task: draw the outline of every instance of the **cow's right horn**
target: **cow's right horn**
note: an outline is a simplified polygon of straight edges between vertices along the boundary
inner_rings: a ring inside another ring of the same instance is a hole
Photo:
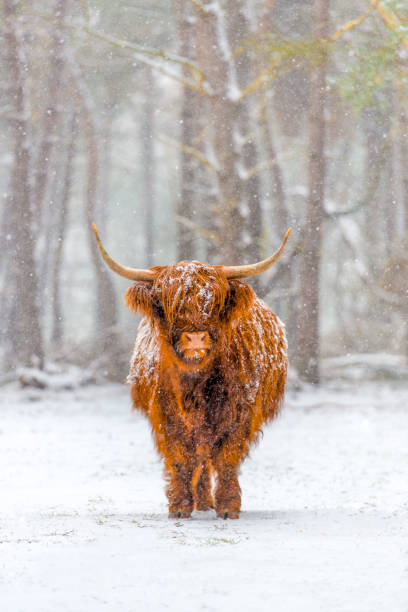
[[[287,231],[280,247],[272,256],[262,261],[253,264],[236,266],[221,266],[221,269],[227,279],[246,278],[257,275],[269,269],[279,258],[285,246],[292,230],[291,226]]]
[[[148,269],[138,269],[125,267],[113,260],[104,248],[101,242],[96,225],[92,222],[92,228],[95,234],[98,247],[103,259],[110,269],[114,271],[117,274],[127,279],[137,281],[137,280],[152,281],[155,279],[155,275],[153,271]]]

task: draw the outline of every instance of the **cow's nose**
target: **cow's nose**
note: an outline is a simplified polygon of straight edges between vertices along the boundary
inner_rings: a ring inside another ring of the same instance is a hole
[[[210,347],[210,338],[209,333],[205,331],[204,332],[183,332],[181,337],[181,341],[185,348],[191,350],[199,350],[206,349]]]

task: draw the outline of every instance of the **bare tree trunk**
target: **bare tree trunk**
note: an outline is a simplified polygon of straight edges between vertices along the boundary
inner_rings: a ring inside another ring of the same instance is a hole
[[[117,320],[116,303],[112,282],[98,252],[91,225],[96,215],[97,205],[99,167],[97,134],[91,109],[87,104],[82,107],[82,115],[87,143],[88,161],[86,195],[85,210],[90,250],[96,276],[97,289],[96,294],[96,337],[100,343],[100,338],[104,339],[102,350],[109,350],[112,346],[112,339],[114,335]]]
[[[197,223],[197,201],[196,186],[199,170],[197,161],[189,152],[195,145],[195,139],[198,133],[200,121],[199,110],[202,105],[201,96],[189,87],[184,86],[182,92],[181,127],[181,139],[182,149],[180,157],[180,192],[177,209],[177,214],[180,220],[177,226],[177,253],[178,260],[192,260],[197,256],[195,247],[196,237],[191,227],[180,221],[184,219],[193,223]],[[176,5],[178,35],[180,42],[180,56],[195,60],[195,39],[196,35],[195,22],[192,15],[191,3],[185,0],[177,0]],[[188,70],[184,69],[184,76],[188,78]]]
[[[108,90],[106,93],[107,98],[104,102],[104,115],[101,128],[100,149],[100,165],[101,169],[100,186],[100,200],[101,206],[99,207],[97,220],[98,226],[103,233],[107,227],[109,219],[110,185],[111,181],[112,159],[113,127],[113,115],[115,106],[112,91]]]
[[[77,133],[77,125],[78,119],[76,113],[72,112],[68,123],[69,129],[67,143],[67,148],[65,162],[63,170],[63,180],[61,197],[59,202],[60,207],[56,231],[57,238],[53,255],[51,275],[52,317],[52,324],[51,341],[54,347],[61,344],[63,337],[64,326],[63,311],[61,295],[61,271],[63,260],[63,248],[66,229],[68,211],[71,192],[73,162],[75,151],[75,144]]]
[[[96,309],[95,342],[98,346],[98,350],[108,355],[114,348],[117,342],[117,309],[114,289],[112,280],[106,267],[100,257],[91,225],[94,221],[98,210],[98,197],[99,191],[100,169],[98,138],[93,101],[88,91],[79,67],[71,56],[69,66],[71,71],[73,82],[80,107],[87,147],[88,163],[86,182],[85,207],[85,214],[91,259],[94,267],[96,279]]]
[[[59,186],[60,182],[59,171],[64,162],[64,136],[63,131],[64,117],[61,111],[63,96],[67,93],[63,86],[65,75],[64,39],[61,26],[65,16],[67,0],[55,0],[53,9],[55,24],[52,28],[47,51],[47,78],[45,84],[44,105],[39,130],[39,143],[37,147],[33,172],[34,187],[33,192],[33,202],[36,218],[39,225],[39,250],[37,246],[38,272],[38,280],[41,293],[44,297],[40,305],[40,318],[44,326],[53,308],[52,301],[52,278],[54,263],[53,259],[56,249],[58,219],[60,215],[59,199],[60,191]],[[44,343],[47,349],[47,337]]]
[[[53,35],[50,47],[49,76],[46,98],[47,103],[44,112],[42,120],[42,132],[36,161],[34,197],[33,201],[36,212],[37,218],[41,218],[44,198],[46,191],[49,174],[52,151],[55,145],[56,134],[58,127],[58,106],[61,88],[61,80],[63,72],[62,39],[61,28],[57,25],[53,28]],[[54,16],[57,24],[62,22],[64,18],[67,2],[66,0],[56,0],[54,11]]]
[[[397,90],[398,130],[399,160],[399,169],[403,218],[403,228],[402,235],[408,236],[408,115],[405,109],[405,100],[401,91]],[[408,361],[408,301],[404,295],[402,298],[402,316],[405,323],[404,351]],[[405,248],[408,255],[408,240],[405,238]]]
[[[400,174],[404,221],[405,235],[408,233],[408,115],[405,109],[405,100],[398,99],[398,116],[399,128],[398,132],[400,165],[399,170]]]
[[[385,147],[383,135],[387,129],[384,123],[384,118],[381,112],[374,109],[370,109],[367,114],[363,123],[366,139],[365,179],[366,191],[364,198],[365,205],[364,208],[365,222],[363,226],[363,230],[365,234],[365,246],[368,255],[367,260],[371,270],[371,274],[375,276],[378,274],[378,266],[384,259],[386,253],[380,250],[385,247],[382,237],[384,229],[382,225],[383,220],[381,213],[381,199],[380,187],[383,180],[383,176],[385,164]]]
[[[154,77],[152,70],[148,65],[142,68],[143,74],[143,79],[148,96],[146,95],[143,103],[142,116],[140,125],[141,129],[141,142],[143,150],[142,157],[143,179],[142,193],[143,191],[143,203],[145,215],[145,226],[144,230],[145,238],[146,266],[148,268],[153,267],[154,239],[155,197],[155,190],[154,186],[155,174],[154,137],[154,105],[152,99],[154,99]]]
[[[273,131],[271,127],[271,119],[272,115],[269,95],[267,91],[263,96],[261,122],[264,148],[266,153],[267,160],[273,163],[271,170],[272,186],[272,193],[277,213],[276,217],[279,235],[285,232],[289,224],[286,197],[283,174],[280,164],[278,163]],[[261,16],[260,35],[262,37],[268,34],[272,28],[272,13],[276,0],[264,0]],[[257,71],[260,72],[260,67]]]
[[[319,326],[320,304],[319,296],[320,288],[320,264],[324,211],[324,196],[326,165],[325,160],[325,123],[324,119],[327,57],[325,52],[322,48],[320,63],[313,71],[311,77],[310,117],[309,166],[309,192],[307,204],[305,225],[303,229],[303,247],[300,280],[300,307],[298,323],[299,328],[296,363],[300,375],[309,382],[318,384],[320,380],[319,362],[320,358],[320,331]],[[329,23],[329,0],[315,0],[314,9],[315,37],[320,40],[327,36]]]
[[[279,162],[275,145],[275,140],[271,124],[271,108],[265,95],[264,100],[261,121],[263,144],[266,155],[266,159],[272,163],[270,174],[271,191],[273,200],[273,212],[271,223],[274,229],[273,235],[275,235],[279,238],[284,235],[290,224],[289,212],[283,173],[281,166]],[[284,268],[284,273],[282,276],[282,285],[289,289],[294,284],[293,261],[282,260],[279,266]],[[266,295],[271,288],[271,283],[269,279],[264,279],[260,291],[260,295]],[[288,300],[294,315],[295,306],[294,299]]]
[[[239,102],[239,119],[236,129],[242,144],[240,152],[243,169],[247,174],[243,181],[245,190],[243,194],[244,198],[242,204],[246,210],[247,218],[246,229],[250,239],[247,245],[243,245],[246,252],[247,261],[258,261],[260,257],[260,241],[262,228],[261,195],[261,185],[259,171],[254,171],[258,166],[258,149],[256,141],[256,134],[253,105],[251,97],[246,97]],[[247,0],[228,0],[227,11],[230,16],[228,20],[230,33],[231,49],[236,49],[244,43],[245,39],[250,33],[250,25],[248,21],[248,11]],[[248,50],[240,54],[236,61],[237,81],[239,88],[243,91],[254,76],[254,65]],[[240,144],[236,143],[235,147],[239,148]]]
[[[242,245],[242,252],[244,261],[252,262],[261,260],[261,250],[260,245],[262,229],[261,186],[259,171],[255,170],[258,166],[259,157],[256,136],[256,127],[254,115],[253,98],[245,97],[239,104],[239,117],[236,129],[242,142],[242,147],[240,153],[242,169],[245,173],[242,183],[242,193],[243,197],[240,203],[241,211],[246,220],[245,229],[247,240]],[[246,0],[228,0],[227,11],[230,16],[229,23],[231,49],[238,49],[250,34],[249,11]],[[237,81],[239,88],[243,91],[254,76],[254,63],[249,54],[249,50],[245,50],[236,61]],[[254,277],[251,282],[256,292],[261,286],[261,277]]]
[[[39,285],[41,289],[41,294],[46,296],[41,305],[40,317],[45,323],[49,315],[49,306],[52,301],[52,280],[54,264],[54,255],[57,247],[60,210],[60,173],[65,163],[65,142],[70,136],[67,132],[65,119],[61,103],[68,91],[63,86],[67,71],[63,45],[63,39],[59,25],[64,16],[65,3],[57,0],[55,7],[55,17],[57,24],[54,28],[50,46],[49,75],[46,93],[46,104],[41,124],[40,142],[37,153],[36,159],[34,197],[34,204],[36,215],[41,221],[39,234],[40,234],[41,253],[37,252]]]
[[[272,194],[275,212],[273,220],[276,226],[276,233],[280,236],[285,233],[290,224],[288,206],[282,168],[278,160],[277,152],[275,144],[275,139],[271,125],[271,109],[268,103],[268,98],[266,95],[262,119],[262,123],[264,139],[264,144],[267,160],[273,163],[270,171],[272,187]]]
[[[224,6],[207,1],[202,3],[205,10],[196,10],[197,28],[197,58],[204,71],[211,94],[207,108],[208,112],[207,119],[212,129],[208,129],[207,151],[216,166],[214,186],[215,190],[214,215],[214,228],[220,240],[218,251],[219,260],[226,264],[231,264],[242,261],[242,252],[244,241],[246,218],[246,211],[242,201],[245,187],[239,173],[239,162],[242,161],[239,134],[240,93],[238,86],[235,62],[229,45],[227,23]]]
[[[394,128],[395,124],[392,118],[397,117],[398,122],[398,113],[396,95],[394,88],[390,87],[388,92],[390,105],[390,117],[389,136],[385,152],[386,162],[386,173],[387,179],[382,204],[382,214],[385,224],[385,249],[387,257],[391,256],[395,246],[395,242],[400,233],[402,224],[399,221],[399,207],[401,200],[401,195],[398,163],[399,165],[399,157],[398,136]]]
[[[34,254],[36,235],[34,224],[35,219],[30,190],[30,178],[32,158],[32,148],[30,140],[30,133],[27,82],[23,42],[17,21],[16,9],[17,3],[12,0],[5,0],[4,5],[5,29],[4,33],[7,53],[7,64],[11,85],[11,98],[15,104],[12,122],[12,134],[14,141],[14,163],[12,171],[10,189],[5,205],[6,214],[8,218],[6,248],[7,248],[5,285],[10,293],[8,303],[2,317],[11,350],[11,361],[18,365],[35,365],[42,368],[44,358],[42,333],[39,316],[38,283]]]

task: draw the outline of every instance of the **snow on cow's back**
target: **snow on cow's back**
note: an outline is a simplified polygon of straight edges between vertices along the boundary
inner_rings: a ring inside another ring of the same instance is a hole
[[[158,332],[156,328],[152,323],[149,317],[143,317],[139,325],[133,352],[130,362],[130,370],[127,379],[128,384],[132,385],[132,392],[134,404],[143,410],[148,412],[148,406],[143,405],[143,398],[149,396],[143,391],[150,386],[156,384],[159,370],[158,366],[160,359],[160,345],[158,339]],[[137,393],[138,388],[141,392]]]
[[[286,370],[287,364],[287,342],[284,324],[261,299],[256,296],[248,312],[246,312],[244,317],[240,317],[235,323],[235,330],[234,335],[236,344],[241,343],[245,345],[250,345],[251,353],[259,371],[263,368],[270,369]]]
[[[284,324],[261,299],[256,296],[247,312],[235,321],[235,327],[231,342],[231,361],[235,363],[234,369],[246,391],[246,398],[249,403],[256,402],[257,397],[265,410],[264,418],[267,420],[275,415],[282,398],[287,374],[287,344]]]
[[[254,305],[254,315],[256,322],[256,326],[257,330],[263,337],[267,336],[273,341],[263,348],[269,353],[269,363],[274,369],[287,370],[287,348],[286,329],[284,324],[276,314],[260,299],[256,298]],[[265,324],[267,320],[268,325]]]
[[[253,363],[261,379],[263,370],[276,369],[284,371],[287,367],[287,344],[284,324],[261,299],[256,296],[250,308],[245,314],[245,317],[240,317],[233,322],[234,331],[232,337],[233,350],[241,343],[250,353],[249,366]],[[140,323],[130,363],[130,371],[127,380],[130,383],[145,376],[152,378],[157,371],[157,367],[160,360],[160,345],[156,326],[152,325],[150,317],[143,317]]]

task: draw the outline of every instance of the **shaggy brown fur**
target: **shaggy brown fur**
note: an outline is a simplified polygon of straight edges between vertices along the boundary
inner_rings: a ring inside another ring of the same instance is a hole
[[[144,315],[139,329],[128,379],[134,406],[149,418],[158,451],[163,456],[168,484],[169,517],[189,517],[193,509],[204,510],[214,506],[219,517],[238,518],[241,506],[241,492],[238,480],[239,465],[247,455],[251,444],[255,442],[263,424],[276,416],[283,397],[287,371],[286,343],[283,325],[268,307],[258,299],[249,285],[237,280],[226,280],[220,267],[191,262],[183,262],[176,265],[152,268],[157,274],[154,282],[136,282],[126,293],[126,306]],[[203,359],[186,360],[179,348],[181,332],[206,332],[211,341]],[[211,488],[213,474],[216,480],[214,499]]]

